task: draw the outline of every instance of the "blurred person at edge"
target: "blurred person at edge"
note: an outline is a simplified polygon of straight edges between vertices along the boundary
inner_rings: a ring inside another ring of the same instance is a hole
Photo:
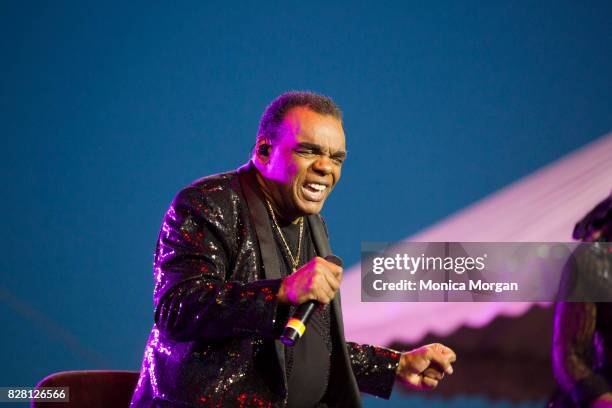
[[[237,170],[200,179],[178,193],[166,215],[159,235],[154,262],[154,324],[145,350],[141,373],[131,404],[135,407],[239,406],[276,407],[356,407],[361,405],[359,391],[389,399],[396,378],[414,389],[433,389],[446,373],[451,374],[455,353],[441,344],[431,344],[403,353],[381,347],[348,342],[344,339],[339,291],[343,268],[323,258],[331,253],[326,228],[319,213],[326,199],[339,179],[346,152],[341,112],[330,98],[309,92],[288,92],[275,99],[264,112],[252,156],[247,164]],[[286,347],[277,339],[297,305],[315,299],[319,304],[304,334],[294,347]]]
[[[555,307],[555,312],[552,357],[555,376],[560,388],[548,404],[548,408],[569,407],[612,408],[612,302],[558,302]],[[590,291],[600,293],[599,297],[609,298],[612,290],[612,256],[607,245],[586,247],[578,253],[575,263],[580,264],[579,270],[573,271],[588,275]],[[581,220],[577,223],[572,238],[586,242],[609,242],[612,231],[612,194],[597,205]]]

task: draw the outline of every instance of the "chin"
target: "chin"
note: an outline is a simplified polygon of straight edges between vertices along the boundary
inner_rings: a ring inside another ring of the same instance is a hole
[[[305,215],[318,214],[321,210],[322,208],[324,203],[307,203],[309,204],[302,205],[301,204],[300,209]]]

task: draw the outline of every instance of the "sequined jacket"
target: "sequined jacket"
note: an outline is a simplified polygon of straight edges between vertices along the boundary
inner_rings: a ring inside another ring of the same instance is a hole
[[[283,344],[277,340],[288,317],[287,307],[278,303],[277,296],[281,281],[279,262],[269,219],[254,175],[257,170],[250,163],[235,171],[203,178],[178,193],[165,216],[158,239],[154,260],[154,324],[145,349],[141,372],[131,405],[135,407],[165,406],[248,407],[281,407],[286,405],[287,391]],[[325,401],[328,406],[356,407],[361,405],[359,390],[385,398],[390,397],[400,353],[384,348],[345,342],[339,295],[331,303],[331,318],[332,352],[329,383]],[[326,229],[319,215],[307,216],[317,254],[321,257],[331,253]]]

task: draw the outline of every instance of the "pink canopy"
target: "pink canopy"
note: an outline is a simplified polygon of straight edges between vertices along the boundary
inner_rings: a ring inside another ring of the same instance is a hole
[[[407,241],[427,242],[434,241],[538,242],[568,242],[575,223],[596,204],[609,194],[612,187],[612,137],[611,133],[546,166],[417,234],[407,238]],[[430,333],[435,337],[446,337],[461,327],[483,327],[498,316],[521,316],[534,306],[530,303],[361,303],[360,265],[355,265],[346,272],[341,291],[346,335],[348,339],[364,343],[387,344],[394,342],[409,344],[417,343]]]

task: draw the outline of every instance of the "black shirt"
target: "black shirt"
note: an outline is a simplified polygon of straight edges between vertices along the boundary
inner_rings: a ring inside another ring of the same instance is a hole
[[[311,318],[304,334],[293,347],[285,347],[285,365],[288,382],[288,407],[293,408],[316,406],[323,398],[327,388],[330,365],[330,358],[332,350],[330,332],[330,319],[329,304],[324,307],[319,306]],[[305,219],[301,246],[299,268],[305,264],[316,255],[315,249],[307,223]],[[285,245],[278,233],[278,229],[273,227],[279,258],[284,261],[280,263],[282,276],[287,276],[292,273],[292,269]],[[296,224],[281,225],[281,231],[294,257],[297,251],[300,226]],[[294,313],[295,307],[291,306],[290,315]]]

